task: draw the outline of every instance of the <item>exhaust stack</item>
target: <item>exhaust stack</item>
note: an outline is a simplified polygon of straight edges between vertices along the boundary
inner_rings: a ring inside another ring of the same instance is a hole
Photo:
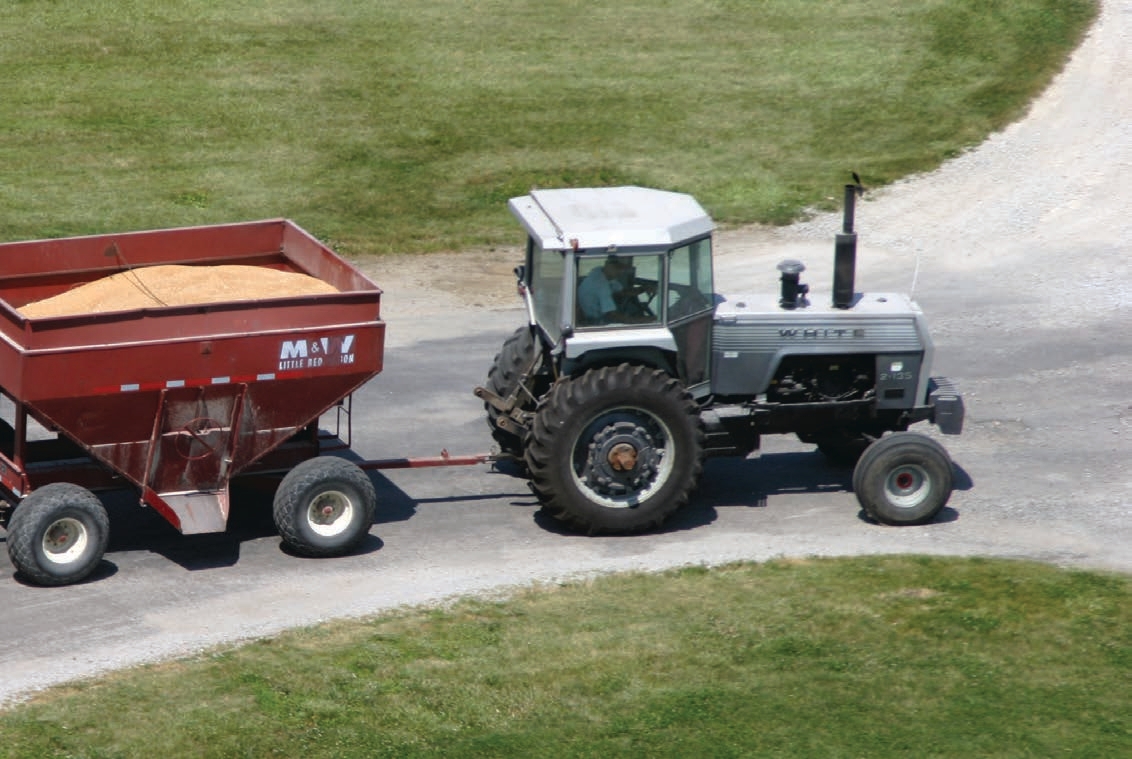
[[[855,173],[856,184],[845,184],[843,227],[842,232],[836,235],[833,290],[833,307],[846,310],[852,306],[855,294],[855,273],[857,242],[857,235],[854,230],[855,208],[856,197],[864,191]]]

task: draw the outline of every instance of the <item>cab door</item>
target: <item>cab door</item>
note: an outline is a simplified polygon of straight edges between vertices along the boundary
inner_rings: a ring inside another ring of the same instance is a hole
[[[715,302],[712,275],[711,238],[704,237],[671,250],[668,257],[668,280],[664,298],[666,323],[672,333],[678,348],[677,368],[680,378],[694,396],[698,389],[706,392],[710,382],[711,336]]]

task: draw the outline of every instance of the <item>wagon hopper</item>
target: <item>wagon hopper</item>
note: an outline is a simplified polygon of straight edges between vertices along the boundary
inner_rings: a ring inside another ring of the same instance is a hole
[[[380,317],[380,288],[293,222],[281,220],[0,244],[0,391],[11,403],[11,418],[0,421],[0,493],[6,500],[9,552],[20,572],[45,585],[72,582],[91,571],[105,545],[105,516],[90,490],[133,485],[141,499],[185,534],[224,531],[229,509],[229,482],[239,474],[291,470],[276,500],[276,520],[285,538],[306,553],[336,553],[353,546],[368,530],[373,510],[372,484],[360,469],[344,469],[341,458],[308,463],[320,453],[319,417],[381,371],[385,326]],[[166,264],[209,266],[234,264],[305,274],[332,285],[336,292],[249,298],[207,304],[165,305],[106,312],[27,318],[20,308],[108,276]],[[28,440],[29,418],[56,435],[53,439]]]

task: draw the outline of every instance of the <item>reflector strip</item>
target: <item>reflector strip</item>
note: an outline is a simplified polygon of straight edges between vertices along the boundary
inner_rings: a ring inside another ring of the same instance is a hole
[[[125,383],[118,386],[94,388],[94,392],[101,394],[116,392],[136,392],[178,388],[250,383],[277,380],[291,379],[305,376],[304,372],[299,370],[281,372],[263,373],[253,375],[227,376],[181,380],[172,380],[144,383]]]

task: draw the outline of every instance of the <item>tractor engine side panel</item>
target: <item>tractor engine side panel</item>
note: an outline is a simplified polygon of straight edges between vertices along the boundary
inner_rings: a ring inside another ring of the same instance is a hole
[[[811,305],[790,310],[779,308],[775,300],[757,296],[730,299],[718,307],[712,335],[712,392],[719,396],[751,398],[766,393],[781,366],[792,357],[877,356],[876,375],[879,397],[887,407],[908,407],[913,405],[920,374],[931,358],[924,353],[929,350],[918,327],[919,309],[902,295],[861,296],[851,309],[842,310]]]

